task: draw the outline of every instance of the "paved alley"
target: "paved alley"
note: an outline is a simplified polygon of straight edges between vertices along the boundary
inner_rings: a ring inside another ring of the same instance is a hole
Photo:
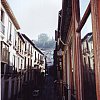
[[[51,76],[46,76],[45,83],[45,85],[42,91],[42,93],[39,100],[58,100],[59,99],[59,95],[58,97],[57,94],[54,88],[54,84],[53,80]]]
[[[32,99],[30,100],[60,100],[58,95],[57,94],[56,90],[54,89],[54,85],[53,78],[52,77],[48,75],[48,76],[45,77],[45,83],[43,88],[40,93],[39,97],[32,97]]]
[[[33,92],[34,90],[33,90],[31,85],[26,86],[28,87],[28,89],[26,89],[26,94],[24,94],[21,100],[62,100],[59,98],[59,95],[57,95],[57,91],[55,90],[55,87],[54,87],[54,80],[53,80],[52,76],[49,75],[46,75],[45,79],[44,86],[42,87],[42,89],[39,89],[40,91],[39,92],[38,95],[36,93],[35,96],[34,95]],[[38,91],[38,89],[36,91]],[[31,88],[29,89],[29,88]],[[25,92],[25,91],[24,92]],[[19,100],[19,99],[18,100]]]

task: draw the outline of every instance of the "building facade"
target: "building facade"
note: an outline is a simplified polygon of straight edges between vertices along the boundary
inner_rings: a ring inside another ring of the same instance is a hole
[[[17,30],[21,29],[20,28],[20,27],[10,7],[7,1],[5,0],[1,0],[0,6],[1,8],[0,10],[1,14],[0,27],[0,44],[1,50],[0,48],[1,60],[0,58],[1,66],[1,99],[3,100],[7,100],[14,96],[18,93],[17,88],[18,87],[18,91],[19,90],[20,90],[20,85],[18,86],[18,83],[20,84],[20,79],[17,79],[15,67],[16,66],[15,63],[16,51],[14,50],[15,40],[15,35],[17,34]]]
[[[94,71],[95,65],[94,60],[93,45],[93,37],[92,33],[87,33],[89,34],[86,34],[84,38],[82,40],[82,49],[83,63],[83,73],[84,77],[83,75],[84,89],[85,93],[83,94],[85,95],[84,99],[87,100],[91,98],[91,96],[93,100],[96,99],[96,90],[95,75],[95,69]],[[88,92],[88,96],[86,96],[87,94]]]
[[[9,5],[7,1],[5,0],[1,0],[0,7],[1,7],[0,12],[1,12],[0,23],[0,54],[1,74],[1,100],[13,100],[21,94],[23,88],[24,83],[33,82],[33,86],[34,88],[37,84],[37,88],[40,82],[39,81],[39,80],[42,81],[41,77],[41,73],[44,72],[45,72],[45,57],[41,50],[39,50],[31,40],[24,34],[24,35],[19,32],[20,27]],[[37,73],[38,71],[38,75]]]
[[[20,28],[20,27],[13,13],[10,8],[8,3],[6,2],[8,1],[2,0],[1,3],[1,20],[0,25],[1,25],[0,29],[0,33],[1,49],[1,56],[2,54],[1,58],[1,62],[2,68],[1,67],[2,73],[3,73],[7,71],[11,71],[9,70],[13,69],[14,63],[13,58],[14,60],[14,55],[16,54],[14,49],[13,48],[15,39],[15,35]],[[9,67],[6,66],[10,65],[9,66]]]
[[[100,29],[99,31],[100,11],[99,13],[100,4],[99,0],[90,0],[90,2],[88,4],[84,14],[83,15],[81,19],[80,16],[80,0],[63,0],[62,4],[62,8],[59,12],[58,24],[58,28],[55,33],[56,33],[56,46],[54,55],[55,61],[56,70],[58,83],[60,93],[62,97],[66,100],[99,100],[100,98],[100,66],[99,57],[100,53],[99,46],[100,43],[99,34]],[[91,22],[93,33],[93,37],[85,39],[81,40],[81,31],[87,20],[90,14],[91,14],[92,20],[92,24]],[[90,40],[93,39],[93,41]],[[88,44],[87,42],[88,40]],[[94,54],[94,58],[93,56]]]

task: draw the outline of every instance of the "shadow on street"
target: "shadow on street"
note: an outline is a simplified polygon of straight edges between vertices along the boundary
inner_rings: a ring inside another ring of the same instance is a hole
[[[24,91],[22,91],[23,97],[22,95],[22,99],[17,99],[20,100],[62,100],[58,98],[60,97],[57,95],[57,91],[55,89],[54,85],[54,81],[52,77],[53,76],[47,75],[46,76],[44,80],[44,85],[40,88],[35,87],[35,89],[33,89],[32,84],[30,86],[30,82],[28,86],[27,84],[27,87],[24,87]]]

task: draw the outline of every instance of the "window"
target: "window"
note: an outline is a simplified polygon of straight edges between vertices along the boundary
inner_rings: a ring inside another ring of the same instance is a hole
[[[20,42],[18,37],[18,52],[19,50],[19,42]]]
[[[1,21],[4,25],[4,12],[1,8]]]
[[[90,58],[88,55],[88,64],[90,69],[91,69]]]
[[[25,44],[25,50],[26,52],[27,45],[27,41]]]
[[[8,40],[12,41],[11,40],[11,34],[12,24],[9,20],[8,25]]]
[[[28,69],[29,67],[29,57],[28,59]]]
[[[32,66],[32,58],[31,60],[31,68]]]
[[[35,52],[35,63],[36,61],[36,50]]]
[[[26,58],[25,56],[24,64],[24,68],[26,68]]]
[[[89,45],[87,40],[86,39],[87,51],[89,51]]]
[[[18,71],[19,69],[19,56],[18,58]]]
[[[21,40],[20,42],[20,53],[21,51]]]
[[[32,53],[32,45],[31,47],[31,55]]]
[[[4,21],[4,12],[1,8],[1,18],[0,29],[0,33],[1,31],[4,35],[5,30]]]
[[[8,54],[8,63],[10,66],[10,51]]]
[[[21,68],[22,70],[23,61],[21,58]]]
[[[13,55],[13,65],[15,68],[15,55]]]
[[[15,28],[14,33],[14,46],[18,45],[17,44],[16,37],[17,32]]]
[[[39,61],[39,53],[38,55],[38,63]]]
[[[6,62],[7,64],[8,62],[8,46],[3,42],[1,42],[1,55],[2,61]]]
[[[61,81],[63,78],[63,74],[62,70],[63,62],[62,56],[60,56],[59,59],[59,65],[60,77]]]
[[[28,51],[30,52],[30,45],[29,43]]]

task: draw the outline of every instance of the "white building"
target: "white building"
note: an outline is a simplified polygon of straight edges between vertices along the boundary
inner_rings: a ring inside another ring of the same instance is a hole
[[[1,60],[0,58],[1,62],[1,76],[2,74],[1,83],[1,100],[10,100],[12,96],[14,96],[19,93],[20,89],[21,89],[21,85],[22,85],[20,77],[16,78],[14,72],[15,74],[15,69],[19,69],[16,67],[18,67],[17,56],[18,58],[18,53],[15,51],[17,50],[16,41],[18,36],[20,39],[21,40],[20,36],[18,35],[17,30],[21,29],[20,28],[20,27],[10,7],[6,0],[1,0],[1,4],[0,8],[1,6],[0,13],[1,11],[0,24],[0,42],[1,50],[0,48]],[[16,47],[16,50],[15,49]]]
[[[32,75],[33,71],[32,73],[32,67],[34,67],[33,53],[34,51],[33,46],[34,48],[34,43],[24,34],[22,34],[23,37],[25,42],[24,53],[24,68],[26,72],[25,75],[25,81],[31,80],[33,77],[33,73]]]
[[[24,54],[25,48],[24,50],[25,44],[25,42],[22,36],[18,31],[15,36],[15,44],[13,48],[15,49],[16,53],[15,60],[14,58],[15,65],[15,69],[17,69],[17,72],[23,71],[24,69]]]
[[[88,65],[91,70],[94,70],[94,60],[93,47],[93,38],[92,33],[88,33],[82,40],[82,48],[83,60],[83,64],[84,66]]]
[[[8,72],[8,73],[13,69],[15,56],[16,54],[15,50],[13,48],[15,41],[15,35],[18,29],[19,31],[20,27],[10,7],[6,0],[1,0],[1,14],[0,29],[0,33],[1,49],[1,55],[2,53],[1,60],[1,66],[2,74],[4,74],[7,70]]]
[[[46,64],[45,60],[45,56],[42,52],[38,47],[34,46],[35,53],[34,54],[34,67],[37,66],[41,69],[41,72],[45,72],[45,62]]]
[[[26,70],[27,70],[27,74],[26,75],[27,79],[26,80],[30,79],[29,80],[32,78],[33,74],[32,73],[33,73],[35,72],[30,73],[30,74],[28,74],[30,70],[35,69],[41,69],[41,72],[45,72],[45,57],[43,53],[42,53],[40,49],[39,51],[39,47],[38,49],[33,42],[24,34],[21,35],[23,36],[25,43],[25,58],[24,62]]]
[[[33,77],[34,77],[34,72],[35,66],[39,65],[38,66],[38,68],[41,69],[41,72],[45,72],[45,57],[44,55],[35,45],[24,33],[24,35],[18,32],[18,31],[20,28],[20,27],[9,5],[6,0],[1,0],[1,6],[0,13],[1,11],[0,24],[0,52],[1,56],[0,60],[1,66],[1,77],[2,75],[1,82],[1,100],[11,100],[9,99],[15,100],[11,97],[13,97],[20,92],[22,88],[22,84],[26,81],[29,81],[33,79],[35,81]],[[38,82],[38,77],[37,80]]]

